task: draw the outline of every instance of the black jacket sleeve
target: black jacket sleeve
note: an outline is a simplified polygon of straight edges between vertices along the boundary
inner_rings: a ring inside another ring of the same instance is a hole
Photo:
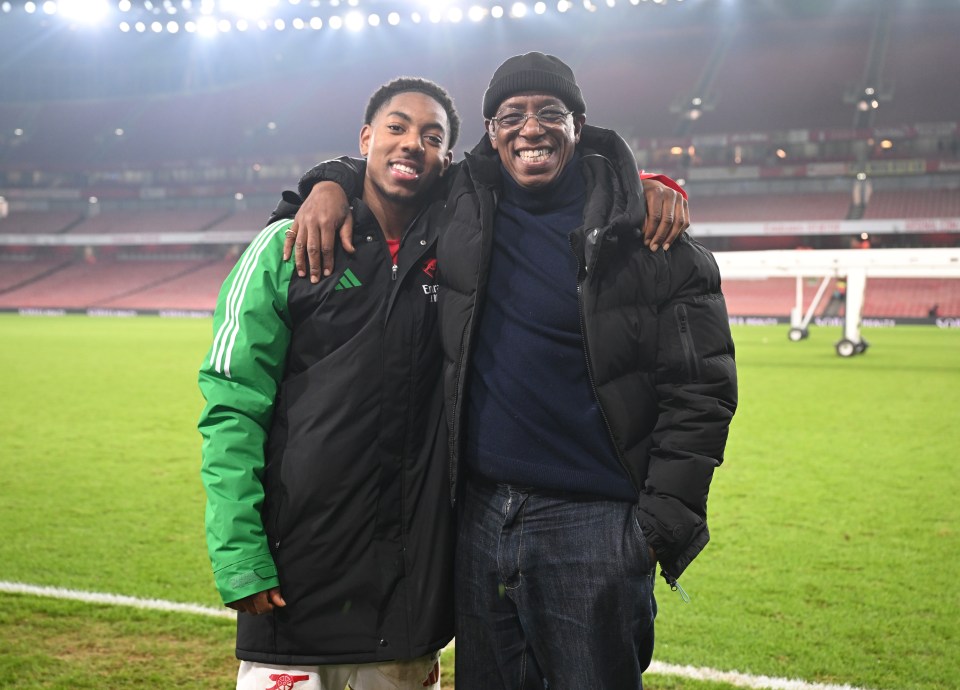
[[[305,200],[309,195],[314,185],[321,181],[331,181],[341,185],[348,199],[361,198],[362,196],[366,165],[366,160],[345,156],[325,161],[307,171],[301,178],[298,185],[299,196]]]

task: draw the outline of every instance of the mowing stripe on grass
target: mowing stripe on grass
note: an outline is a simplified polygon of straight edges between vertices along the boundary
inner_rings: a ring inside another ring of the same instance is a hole
[[[145,599],[122,595],[81,591],[55,587],[31,585],[17,582],[0,581],[0,592],[22,594],[136,608],[186,613],[225,618],[235,618],[235,612],[228,609],[220,609],[194,604],[189,604],[156,599]],[[764,690],[868,690],[856,686],[813,683],[801,680],[752,675],[731,671],[677,665],[654,661],[648,669],[649,673],[668,676],[677,676],[697,680],[724,682],[734,686]],[[454,647],[454,640],[449,646]]]
[[[188,613],[217,617],[236,618],[236,613],[229,609],[218,609],[195,604],[182,603],[156,599],[145,599],[122,595],[81,591],[55,587],[36,586],[15,582],[0,581],[0,592],[26,594],[38,596],[103,604],[133,607],[135,608]]]

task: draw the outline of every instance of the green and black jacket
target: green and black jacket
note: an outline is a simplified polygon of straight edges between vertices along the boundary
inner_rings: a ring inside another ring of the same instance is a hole
[[[214,319],[214,343],[200,371],[199,384],[207,403],[198,424],[203,438],[202,478],[207,494],[206,531],[217,588],[226,603],[279,584],[287,606],[265,616],[238,615],[237,657],[245,660],[279,664],[316,664],[366,662],[415,657],[443,647],[452,636],[452,518],[449,504],[440,384],[440,354],[436,320],[436,231],[432,216],[425,212],[404,235],[395,269],[378,223],[361,200],[354,200],[354,255],[337,250],[335,274],[315,285],[294,275],[293,261],[282,261],[283,233],[293,221],[280,219],[268,225],[247,248],[222,287]],[[275,212],[274,217],[293,214],[299,201],[293,194]]]

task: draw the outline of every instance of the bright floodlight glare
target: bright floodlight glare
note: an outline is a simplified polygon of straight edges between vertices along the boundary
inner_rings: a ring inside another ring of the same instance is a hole
[[[388,16],[387,20],[390,25],[395,26],[400,23],[400,17],[399,13],[395,12],[391,12]]]
[[[29,14],[33,14],[36,10],[36,5],[33,1],[29,1],[24,4],[24,11]]]
[[[250,19],[256,19],[266,15],[271,4],[268,0],[220,0],[219,7],[219,11],[233,14]]]
[[[110,6],[106,0],[62,0],[59,4],[59,13],[77,21],[92,25],[100,22],[110,13]]]
[[[175,21],[168,21],[166,25],[166,29],[168,33],[173,34],[178,33],[180,29],[179,24]]]
[[[244,199],[244,194],[240,192],[236,192],[234,196],[235,200],[239,201]]]
[[[280,18],[276,18],[273,23],[274,28],[278,31],[282,31],[285,29],[286,25],[284,20]]]
[[[442,14],[441,10],[437,8],[434,8],[429,11],[428,17],[430,22],[435,24],[440,22],[442,18]]]
[[[534,6],[534,12],[539,15],[544,14],[546,10],[546,6],[545,2],[539,1]]]
[[[309,23],[312,30],[320,30],[323,25],[322,19],[316,16],[311,18]]]
[[[302,18],[297,17],[292,20],[292,24],[293,28],[297,30],[301,30],[305,28],[306,24]]]
[[[337,16],[333,16],[328,19],[328,24],[331,29],[338,30],[343,27],[343,21],[341,17]]]
[[[248,30],[249,24],[247,20],[241,18],[236,21],[235,26],[236,30],[240,32],[244,32]]]
[[[124,21],[119,23],[119,27],[120,31],[125,33],[129,32],[131,28],[129,23]]]
[[[24,130],[21,128],[18,128],[14,129],[14,135],[17,136],[21,136],[24,134]]]
[[[377,14],[372,14],[368,16],[367,21],[370,26],[375,27],[379,26],[381,22],[380,16]]]
[[[611,8],[615,7],[616,3],[616,0],[606,0],[606,2],[607,6]]]
[[[257,23],[257,27],[262,31],[266,31],[270,26],[269,22],[265,19],[260,19]]]
[[[46,0],[43,4],[41,8],[44,13],[48,15],[54,15],[57,11],[57,4],[52,0]]]
[[[114,130],[114,134],[118,137],[120,137],[124,135],[124,130],[121,128],[117,128]]]
[[[8,2],[3,2],[1,6],[0,4],[0,10],[1,8],[4,13],[9,13],[12,9],[12,5]]]
[[[350,11],[345,18],[345,25],[348,30],[355,32],[360,31],[363,27],[365,22],[363,14],[358,11]]]
[[[521,18],[525,16],[527,12],[527,8],[525,4],[521,2],[517,2],[512,5],[510,13],[512,17],[517,18]]]
[[[216,21],[212,16],[202,16],[197,22],[197,29],[199,34],[203,36],[214,36],[217,30]]]
[[[569,0],[560,0],[557,4],[557,9],[560,13],[564,13],[571,8],[572,4]]]
[[[197,30],[197,26],[195,22],[191,21],[187,21],[184,25],[184,28],[187,33],[195,33]]]
[[[411,20],[414,24],[418,24],[422,21],[421,15],[417,12],[413,12],[411,15]]]
[[[482,20],[486,14],[486,10],[482,7],[477,5],[472,5],[468,11],[468,16],[471,21],[478,22]]]
[[[190,10],[192,7],[192,0],[182,0],[181,5],[181,7],[185,10]]]
[[[502,17],[504,13],[503,7],[499,5],[495,5],[495,6],[491,8],[491,16],[496,19],[498,19]]]
[[[267,123],[267,129],[273,131],[277,129],[277,125],[275,121],[271,121]]]
[[[135,30],[139,33],[141,33],[145,32],[146,28],[145,22],[139,21],[134,25]]]
[[[459,23],[463,17],[463,13],[461,9],[457,7],[449,8],[447,15],[448,20],[452,23]]]

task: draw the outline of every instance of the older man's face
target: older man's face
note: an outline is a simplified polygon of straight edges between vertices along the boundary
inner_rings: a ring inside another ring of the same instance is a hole
[[[498,151],[502,163],[513,179],[524,188],[537,189],[548,185],[556,179],[572,157],[585,120],[585,115],[566,114],[562,118],[554,117],[569,109],[554,95],[526,92],[511,96],[500,105],[493,119],[486,121],[488,133],[494,149]],[[521,126],[512,128],[501,123],[499,119],[512,113],[529,115]],[[538,122],[536,112],[544,115]],[[560,119],[549,123],[548,119]]]

